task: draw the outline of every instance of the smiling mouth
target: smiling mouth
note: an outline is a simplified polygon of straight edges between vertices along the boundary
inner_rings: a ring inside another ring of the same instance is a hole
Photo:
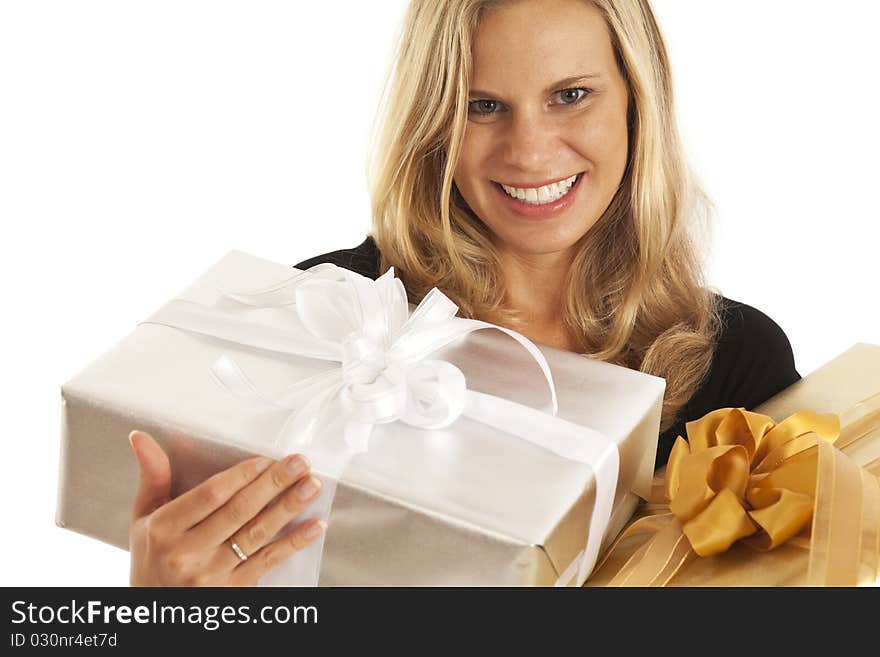
[[[543,205],[556,202],[565,197],[578,182],[583,172],[574,175],[550,184],[537,187],[516,187],[493,181],[505,194],[526,204],[533,205]]]

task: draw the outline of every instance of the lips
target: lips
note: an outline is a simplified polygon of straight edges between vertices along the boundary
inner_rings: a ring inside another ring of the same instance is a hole
[[[558,200],[567,194],[576,181],[580,174],[575,174],[558,183],[553,183],[536,188],[532,187],[523,188],[521,187],[513,187],[502,184],[500,185],[508,195],[531,204],[538,204],[542,205]]]
[[[582,173],[577,175],[576,181],[565,195],[556,201],[546,203],[542,205],[536,204],[530,204],[511,197],[497,182],[491,181],[503,206],[520,219],[535,220],[544,220],[553,218],[562,214],[571,207],[579,194],[585,175]]]
[[[584,172],[579,172],[577,173],[555,179],[540,182],[530,183],[516,183],[496,181],[491,181],[505,186],[523,189],[537,189],[544,186],[548,186],[555,183],[560,183],[574,177],[582,174]]]

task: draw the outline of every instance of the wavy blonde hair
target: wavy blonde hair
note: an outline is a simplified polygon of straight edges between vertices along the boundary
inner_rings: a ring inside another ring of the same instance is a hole
[[[708,374],[720,328],[720,294],[704,284],[703,273],[711,204],[686,164],[673,111],[672,81],[667,50],[648,0],[582,0],[595,6],[604,16],[619,67],[629,89],[629,160],[619,189],[603,215],[581,239],[566,282],[564,318],[586,355],[667,379],[660,430],[669,428]],[[453,178],[466,126],[473,36],[483,11],[512,0],[413,0],[407,11],[373,135],[368,173],[373,217],[373,236],[382,255],[381,272],[395,266],[414,303],[436,285],[457,302],[463,315],[520,329],[522,318],[505,304],[504,282],[487,226],[468,208],[455,187]]]

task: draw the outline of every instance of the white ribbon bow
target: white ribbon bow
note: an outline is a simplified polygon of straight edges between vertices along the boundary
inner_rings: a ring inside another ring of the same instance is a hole
[[[338,362],[341,366],[298,382],[274,399],[261,392],[228,356],[222,355],[211,368],[215,378],[235,395],[254,404],[281,410],[288,415],[275,443],[288,451],[300,451],[313,443],[328,413],[345,417],[345,453],[337,456],[336,476],[325,482],[321,497],[310,505],[313,513],[328,517],[339,473],[353,455],[368,450],[369,437],[375,425],[399,420],[422,429],[438,429],[451,425],[462,414],[550,450],[560,456],[589,465],[596,475],[596,497],[585,548],[557,580],[557,585],[582,584],[594,566],[600,544],[610,518],[619,468],[618,447],[600,433],[555,417],[548,427],[548,416],[557,413],[557,399],[551,371],[542,353],[531,341],[515,331],[482,321],[455,317],[458,307],[435,287],[410,314],[404,286],[391,269],[374,281],[338,266],[322,264],[261,290],[243,293],[221,291],[222,296],[255,309],[293,306],[305,331],[283,331],[228,315],[212,308],[181,300],[172,301],[146,321],[273,351]],[[426,359],[429,355],[478,329],[497,329],[517,340],[537,362],[550,391],[550,402],[540,410],[468,389],[463,373],[450,362]],[[284,566],[280,581],[317,585],[324,537],[290,559]]]

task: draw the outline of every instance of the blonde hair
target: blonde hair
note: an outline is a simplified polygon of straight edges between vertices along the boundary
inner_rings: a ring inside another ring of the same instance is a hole
[[[671,72],[665,43],[647,0],[587,0],[603,14],[620,69],[629,90],[630,154],[621,185],[606,211],[581,240],[565,286],[564,320],[586,355],[666,378],[667,384],[660,429],[667,430],[709,373],[720,327],[720,295],[704,284],[702,254],[707,241],[711,205],[685,162],[674,115]],[[414,304],[435,285],[456,301],[462,314],[519,329],[523,322],[516,312],[504,306],[504,283],[487,226],[469,209],[454,187],[453,176],[466,127],[473,36],[482,13],[506,0],[412,0],[406,14],[373,144],[368,172],[373,216],[373,236],[381,253],[381,272],[395,266]]]

